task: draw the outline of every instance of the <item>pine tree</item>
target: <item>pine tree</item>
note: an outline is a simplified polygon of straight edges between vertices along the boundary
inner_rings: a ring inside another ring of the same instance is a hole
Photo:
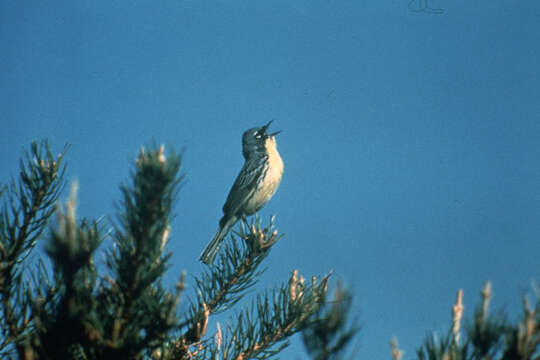
[[[515,323],[508,321],[507,317],[503,312],[499,311],[494,314],[490,314],[490,304],[492,296],[491,282],[487,281],[481,292],[481,304],[475,309],[472,319],[465,321],[463,317],[465,309],[462,289],[458,291],[455,302],[451,312],[451,326],[444,336],[440,337],[435,333],[430,334],[416,352],[418,360],[540,360],[540,292],[536,286],[536,305],[532,308],[527,296],[523,297],[523,316]],[[398,349],[397,340],[393,339],[391,343],[391,352],[393,360],[400,360],[404,353]]]
[[[47,142],[34,142],[21,162],[19,177],[0,189],[2,204],[0,219],[0,352],[1,358],[42,359],[269,359],[285,347],[293,334],[302,332],[313,359],[338,359],[358,329],[346,326],[351,297],[339,287],[332,302],[328,300],[329,275],[306,282],[296,271],[279,287],[256,296],[248,307],[240,308],[238,303],[258,280],[261,273],[261,265],[281,236],[274,228],[274,219],[264,228],[259,219],[242,223],[222,251],[216,263],[194,278],[197,298],[192,301],[181,298],[187,283],[182,273],[174,289],[167,289],[162,283],[171,255],[166,246],[170,233],[170,219],[182,179],[180,155],[154,146],[148,151],[142,149],[133,168],[130,182],[120,187],[122,196],[117,223],[75,218],[77,184],[72,185],[69,200],[62,207],[58,200],[64,184],[66,147],[57,157],[53,155]],[[214,336],[207,331],[211,316],[235,307],[236,311],[228,327],[220,328]],[[39,242],[44,243],[48,261],[28,262],[28,256]],[[104,266],[95,266],[94,257],[104,251],[106,260]],[[190,301],[187,313],[179,313],[178,306],[181,301]],[[112,246],[104,250],[100,248],[106,238],[111,238]],[[48,224],[55,213],[57,221]],[[113,231],[104,231],[112,225]]]

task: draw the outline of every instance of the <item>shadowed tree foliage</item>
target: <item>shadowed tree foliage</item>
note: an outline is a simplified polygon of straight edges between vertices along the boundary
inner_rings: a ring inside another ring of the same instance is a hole
[[[422,360],[540,360],[540,292],[536,291],[536,305],[532,308],[527,297],[523,296],[523,315],[516,323],[509,322],[506,315],[500,311],[494,314],[490,314],[490,304],[492,296],[491,283],[487,281],[481,293],[481,304],[475,310],[471,320],[463,321],[463,317],[465,309],[463,301],[463,291],[459,289],[452,311],[452,321],[450,329],[444,336],[440,337],[434,333],[426,338],[423,345],[417,349],[417,359]],[[402,359],[403,352],[397,349],[397,342],[392,340],[392,356],[394,360]]]
[[[303,332],[302,337],[308,353],[314,360],[334,360],[345,359],[345,352],[350,342],[359,330],[358,326],[349,326],[350,318],[349,314],[352,303],[352,295],[338,284],[332,301],[327,301],[319,310],[315,316],[313,316],[311,324]]]
[[[240,307],[238,303],[257,282],[262,271],[261,265],[273,246],[282,237],[274,227],[274,218],[263,228],[259,219],[241,223],[221,252],[218,261],[193,278],[196,298],[185,300],[187,310],[183,313],[178,310],[186,284],[185,274],[179,274],[176,286],[171,290],[163,285],[163,277],[169,266],[170,253],[166,245],[171,235],[170,222],[181,179],[181,155],[171,152],[165,154],[164,147],[141,150],[134,165],[129,182],[120,187],[122,197],[118,207],[117,221],[107,224],[102,220],[76,219],[76,184],[72,184],[69,198],[63,206],[57,202],[64,185],[64,159],[67,147],[57,156],[53,155],[47,142],[34,142],[21,162],[19,176],[0,189],[2,204],[0,216],[0,358],[40,359],[265,359],[273,357],[286,346],[291,335],[304,331],[305,337],[310,333],[337,341],[339,349],[348,342],[355,330],[341,333],[347,314],[332,310],[342,306],[348,308],[349,301],[335,299],[330,306],[327,298],[329,275],[306,284],[296,269],[280,286],[254,296],[247,306]],[[208,334],[208,325],[212,315],[234,309],[230,319],[216,334]],[[38,241],[43,241],[46,259],[34,261],[26,260]],[[97,253],[105,254],[105,264],[96,266],[94,259]],[[102,249],[105,238],[112,246]],[[322,330],[327,319],[333,325]],[[56,220],[48,226],[53,213]]]

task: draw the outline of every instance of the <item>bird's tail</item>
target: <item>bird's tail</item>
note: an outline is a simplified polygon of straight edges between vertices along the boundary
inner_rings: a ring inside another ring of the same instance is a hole
[[[237,221],[237,217],[233,216],[226,221],[222,226],[220,221],[220,227],[217,232],[212,239],[208,244],[201,254],[200,259],[205,264],[209,265],[213,263],[216,256],[225,237],[229,231]]]

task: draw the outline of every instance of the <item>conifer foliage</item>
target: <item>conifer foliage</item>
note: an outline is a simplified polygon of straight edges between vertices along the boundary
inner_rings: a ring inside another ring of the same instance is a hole
[[[503,312],[490,313],[490,304],[492,297],[491,283],[487,281],[481,292],[481,304],[474,310],[471,318],[464,318],[465,309],[463,289],[458,291],[451,313],[451,326],[444,336],[437,336],[437,332],[428,335],[423,344],[416,350],[417,360],[540,360],[540,292],[536,286],[536,305],[532,307],[527,296],[523,296],[523,312],[520,319],[516,322],[511,322]],[[402,360],[403,352],[398,348],[397,340],[393,339],[391,343],[391,355],[394,360]]]
[[[263,270],[261,265],[275,243],[282,237],[274,227],[274,220],[264,227],[259,219],[242,223],[221,252],[218,261],[193,279],[196,297],[191,300],[182,300],[187,278],[181,273],[174,290],[163,286],[163,277],[169,266],[170,253],[166,245],[171,235],[170,223],[177,193],[182,180],[180,155],[173,152],[166,154],[163,147],[141,150],[134,165],[129,183],[122,185],[117,221],[76,219],[76,184],[72,184],[68,201],[62,205],[57,201],[64,186],[64,159],[67,147],[57,156],[53,155],[47,142],[34,142],[21,162],[19,176],[0,189],[2,203],[0,221],[0,358],[28,359],[264,359],[272,357],[287,345],[291,335],[302,331],[308,339],[326,332],[323,339],[333,339],[336,348],[320,347],[327,354],[319,358],[316,345],[311,348],[312,357],[319,359],[338,359],[331,354],[341,352],[357,330],[344,330],[346,312],[335,310],[349,307],[349,302],[337,298],[327,302],[329,276],[313,277],[309,283],[295,270],[290,278],[274,289],[254,296],[250,305],[241,307],[238,303],[258,280]],[[230,313],[231,319],[214,334],[209,334],[208,327],[211,316],[220,312]],[[95,257],[105,253],[105,264],[95,265]],[[44,244],[45,255],[34,249],[39,241]],[[178,305],[183,301],[187,303],[187,311],[181,312]],[[330,318],[332,326],[323,327]],[[33,250],[37,255],[28,259]]]

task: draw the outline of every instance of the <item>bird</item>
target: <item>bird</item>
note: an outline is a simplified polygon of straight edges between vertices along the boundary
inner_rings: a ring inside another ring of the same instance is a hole
[[[223,216],[220,220],[218,230],[201,254],[200,260],[207,265],[211,265],[215,258],[225,237],[231,228],[240,220],[259,211],[274,195],[281,181],[284,168],[283,161],[278,151],[275,136],[281,132],[266,133],[272,121],[265,125],[249,129],[244,132],[242,138],[242,151],[245,162],[230,191],[223,207]]]

